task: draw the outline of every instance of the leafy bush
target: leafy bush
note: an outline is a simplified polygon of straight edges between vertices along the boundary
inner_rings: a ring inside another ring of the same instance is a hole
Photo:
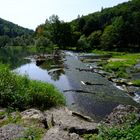
[[[110,127],[105,125],[100,126],[99,129],[99,134],[94,135],[92,134],[84,135],[84,139],[87,140],[140,140],[140,123],[138,117],[136,117],[136,115],[132,113],[131,115],[130,113],[124,123],[118,126],[119,125],[114,125]]]
[[[135,125],[131,125],[127,127],[118,128],[114,127],[110,128],[106,128],[102,129],[102,131],[99,137],[100,139],[101,140],[139,140],[140,138],[140,132],[139,134],[140,130],[140,124],[133,124]]]
[[[36,81],[29,80],[26,76],[17,76],[15,73],[11,72],[7,66],[0,64],[0,106],[7,107],[11,107],[16,108],[21,110],[26,109],[32,107],[36,107],[42,109],[44,109],[53,106],[65,104],[65,100],[62,94],[53,86],[49,84]]]

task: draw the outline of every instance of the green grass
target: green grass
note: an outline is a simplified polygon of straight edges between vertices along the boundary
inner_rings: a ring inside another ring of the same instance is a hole
[[[22,138],[16,139],[19,140],[41,140],[41,139],[45,132],[46,131],[42,128],[40,128],[30,127],[26,129],[24,133],[24,135]]]
[[[2,112],[5,113],[2,115],[6,116],[4,120],[2,121],[0,121],[0,127],[1,127],[10,123],[19,124],[21,121],[21,116],[19,112],[18,113],[17,111],[15,116],[10,115],[12,114],[7,112]]]
[[[140,53],[131,53],[119,52],[115,52],[103,51],[95,50],[93,51],[92,52],[92,53],[101,54],[111,54],[113,59],[116,59],[116,61],[111,60],[106,62],[106,63],[101,62],[99,65],[101,65],[104,69],[106,71],[110,72],[114,72],[117,77],[127,78],[129,75],[129,73],[127,73],[126,69],[129,68],[131,69],[138,62],[140,58]]]
[[[111,54],[112,56],[112,58],[116,58],[129,59],[134,59],[132,60],[136,59],[140,59],[140,53],[134,53],[120,52],[107,51],[93,50],[92,53],[99,54]]]
[[[140,123],[138,117],[137,118],[135,114],[129,114],[128,118],[126,120],[123,124],[119,125],[114,125],[110,127],[108,126],[103,125],[99,127],[99,134],[94,134],[94,135],[92,134],[84,135],[84,139],[87,140],[140,140]]]
[[[30,139],[36,140],[40,140],[43,136],[46,131],[46,129],[42,127],[39,126],[39,122],[40,124],[39,120],[36,119],[32,120],[34,119],[30,119],[29,123],[28,121],[23,122],[25,121],[23,120],[22,119],[20,112],[15,112],[15,115],[12,115],[12,113],[8,113],[7,111],[3,112],[5,111],[1,112],[0,113],[0,117],[2,117],[2,115],[5,115],[5,118],[4,119],[0,121],[0,127],[1,127],[8,124],[15,124],[23,126],[25,129],[23,136],[24,137],[22,137],[18,139],[15,140],[32,140]]]
[[[131,60],[117,61],[109,61],[107,64],[103,65],[103,68],[106,70],[104,71],[113,72],[115,73],[117,77],[127,77],[128,75],[126,71],[127,68],[131,68],[132,67],[136,64],[136,60],[135,60],[129,59]]]
[[[2,64],[0,64],[0,106],[8,108],[9,107],[16,109],[22,110],[33,107],[41,109],[45,109],[50,107],[59,105],[63,105],[65,104],[65,100],[64,97],[54,86],[47,83],[45,83],[37,81],[30,80],[25,76],[19,76],[14,73],[10,71],[8,67]]]
[[[134,84],[132,85],[139,86],[140,88],[140,79],[138,79],[130,81]]]

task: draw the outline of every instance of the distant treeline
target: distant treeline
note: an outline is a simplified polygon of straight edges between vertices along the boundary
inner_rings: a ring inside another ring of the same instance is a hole
[[[10,45],[16,46],[20,45],[21,46],[25,46],[32,43],[33,39],[32,34],[33,36],[33,30],[30,30],[19,26],[10,22],[0,18],[0,47],[2,47]]]
[[[54,44],[63,49],[71,48],[76,47],[77,50],[82,51],[86,51],[96,49],[106,50],[119,51],[128,51],[133,52],[140,51],[140,0],[131,0],[131,1],[123,3],[111,8],[105,8],[107,9],[102,8],[100,12],[93,13],[86,16],[80,16],[76,19],[71,22],[67,23],[59,20],[59,16],[53,15],[48,19],[46,20],[45,24],[43,24],[37,27],[35,32],[35,36],[37,40],[36,42],[38,46],[42,45],[43,46],[47,46],[50,44]]]

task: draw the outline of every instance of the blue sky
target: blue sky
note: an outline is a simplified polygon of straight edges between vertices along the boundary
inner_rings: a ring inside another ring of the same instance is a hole
[[[111,7],[120,3],[128,1],[129,0],[0,0],[0,17],[7,20],[15,23],[19,25],[27,28],[34,29],[40,24],[45,22],[46,18],[48,18],[53,14],[57,14],[60,18],[62,20],[66,21],[70,21],[76,18],[77,18],[78,15],[86,15],[90,13],[91,13],[102,10],[101,9],[101,7],[105,8],[107,7]]]

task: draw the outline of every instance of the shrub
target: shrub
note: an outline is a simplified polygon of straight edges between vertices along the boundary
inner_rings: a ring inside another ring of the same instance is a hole
[[[11,72],[7,66],[0,64],[0,106],[7,107],[11,107],[16,108],[20,110],[26,109],[32,107],[36,107],[42,109],[44,109],[53,106],[65,104],[65,100],[63,96],[54,86],[47,83],[46,83],[30,80],[26,77],[28,76],[19,76],[12,72]]]
[[[103,125],[99,127],[99,134],[94,135],[92,134],[84,135],[84,139],[87,140],[140,140],[140,125],[139,118],[135,116],[137,115],[133,114],[129,113],[131,114],[128,114],[127,118],[123,124],[119,125],[106,126],[105,124],[101,124]]]
[[[140,79],[138,79],[130,81],[134,84],[132,85],[139,86],[140,86]]]

